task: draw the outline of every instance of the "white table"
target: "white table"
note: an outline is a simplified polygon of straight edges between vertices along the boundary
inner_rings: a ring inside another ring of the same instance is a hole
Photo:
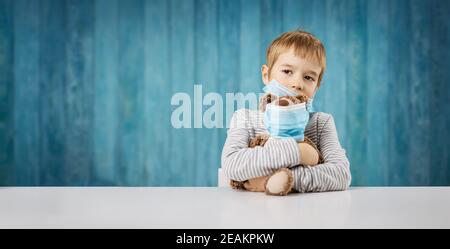
[[[301,194],[294,194],[284,197],[267,196],[263,194],[237,191],[222,187],[182,187],[111,188],[101,187],[47,187],[31,188],[13,187],[9,188],[0,188],[0,228],[214,228],[450,228],[450,187],[415,187],[353,188],[349,191],[337,192]]]

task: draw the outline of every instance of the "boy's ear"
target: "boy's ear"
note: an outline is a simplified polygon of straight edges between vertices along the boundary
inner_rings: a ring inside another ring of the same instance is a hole
[[[261,69],[262,79],[262,80],[266,86],[269,82],[269,69],[267,65],[265,64],[264,64]]]

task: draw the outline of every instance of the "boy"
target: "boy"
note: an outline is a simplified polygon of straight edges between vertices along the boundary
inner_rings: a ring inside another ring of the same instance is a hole
[[[232,118],[226,141],[222,153],[222,167],[226,176],[232,180],[245,182],[244,186],[247,190],[277,195],[284,195],[292,191],[305,192],[312,192],[345,190],[349,187],[351,180],[349,162],[344,151],[339,142],[333,117],[329,114],[318,112],[307,114],[309,118],[303,134],[311,139],[317,146],[323,156],[324,163],[317,165],[319,157],[317,151],[309,144],[302,142],[298,142],[293,138],[270,138],[263,147],[249,148],[248,144],[251,139],[258,135],[268,133],[264,119],[264,112],[257,110],[240,109],[235,112]],[[285,89],[298,95],[305,95],[312,99],[319,88],[326,66],[325,49],[321,42],[311,34],[303,31],[291,31],[283,34],[271,43],[266,54],[266,64],[261,67],[262,79],[266,87],[271,87],[275,89]]]

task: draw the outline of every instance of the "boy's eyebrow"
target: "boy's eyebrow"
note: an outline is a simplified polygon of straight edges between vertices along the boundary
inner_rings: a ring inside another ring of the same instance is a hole
[[[317,76],[317,73],[314,71],[310,70],[305,73],[308,73],[314,75],[312,76]]]
[[[289,64],[282,64],[281,66],[293,68],[295,67]]]

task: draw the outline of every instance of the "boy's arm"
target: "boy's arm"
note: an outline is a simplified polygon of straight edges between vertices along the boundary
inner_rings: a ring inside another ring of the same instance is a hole
[[[221,165],[224,172],[227,177],[233,180],[242,181],[271,174],[275,169],[297,165],[301,162],[299,148],[297,143],[293,138],[279,139],[269,139],[263,147],[258,146],[254,148],[248,148],[250,137],[249,133],[251,128],[247,121],[249,115],[247,110],[242,109],[235,112],[231,120],[231,123],[222,153]]]
[[[346,190],[350,186],[351,180],[350,165],[345,153],[345,150],[342,148],[338,139],[337,133],[333,117],[330,116],[323,127],[320,140],[320,146],[325,162],[321,164],[312,167],[308,166],[302,167],[297,167],[293,168],[294,181],[296,184],[296,189],[300,192],[316,192],[329,191]]]

